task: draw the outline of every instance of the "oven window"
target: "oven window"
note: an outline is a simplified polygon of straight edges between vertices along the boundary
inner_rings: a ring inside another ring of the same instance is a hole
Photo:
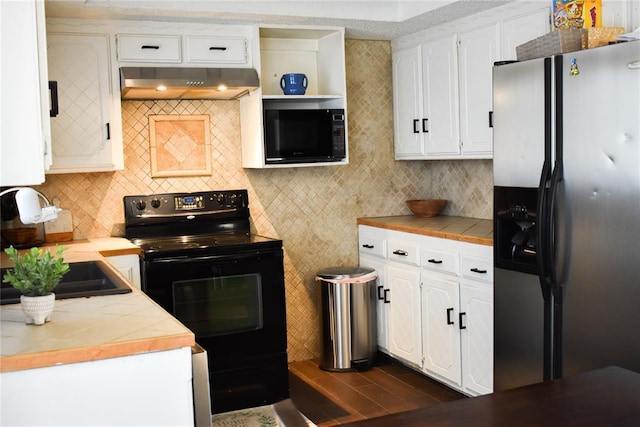
[[[186,326],[193,331],[197,337],[205,337],[225,335],[246,331],[263,329],[262,290],[261,275],[256,273],[200,279],[177,281],[173,283],[173,298],[175,315]]]

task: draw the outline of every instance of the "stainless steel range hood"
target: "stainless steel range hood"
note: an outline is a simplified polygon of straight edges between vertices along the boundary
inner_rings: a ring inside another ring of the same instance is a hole
[[[206,99],[229,100],[236,99],[246,94],[260,85],[257,73],[254,69],[240,68],[191,68],[169,67],[121,67],[120,73],[121,98],[125,100],[172,99]]]

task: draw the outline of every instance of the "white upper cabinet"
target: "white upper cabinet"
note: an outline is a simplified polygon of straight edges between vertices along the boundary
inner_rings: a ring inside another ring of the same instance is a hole
[[[47,93],[46,44],[44,5],[43,1],[0,1],[0,34],[2,42],[0,53],[2,68],[0,84],[1,99],[0,116],[0,186],[38,185],[45,181],[45,171],[50,165],[49,97]]]
[[[458,86],[457,82],[458,66],[456,55],[456,34],[425,43],[421,45],[422,57],[423,92],[422,96],[423,110],[424,115],[420,129],[425,135],[426,154],[429,156],[434,155],[459,154],[460,150],[459,144],[458,113]]]
[[[481,156],[492,157],[493,135],[490,120],[490,116],[492,109],[492,66],[500,57],[500,48],[499,27],[496,23],[488,26],[459,34],[459,48],[458,52],[459,64],[460,108],[460,130],[461,152]]]
[[[515,47],[549,31],[549,7],[543,8],[532,2],[516,2],[496,9],[433,28],[392,41],[393,58],[394,126],[395,158],[399,160],[420,159],[480,159],[492,157],[492,66],[497,61],[515,58]]]
[[[550,28],[550,10],[546,8],[528,14],[516,16],[502,21],[502,39],[501,60],[517,60],[516,47],[545,34],[549,32]]]
[[[392,63],[394,106],[394,120],[395,154],[396,158],[422,157],[425,153],[424,134],[421,129],[422,123],[422,69],[421,52],[420,47],[416,47],[402,51],[393,54]]]
[[[92,172],[120,170],[124,168],[119,93],[119,88],[113,86],[112,73],[116,71],[111,66],[108,34],[67,34],[48,32],[48,61],[49,79],[57,86],[57,94],[54,98],[54,112],[51,118],[53,149],[53,163],[48,173]]]

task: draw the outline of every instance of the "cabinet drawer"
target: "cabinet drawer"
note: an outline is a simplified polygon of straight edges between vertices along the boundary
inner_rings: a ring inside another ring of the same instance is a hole
[[[118,61],[123,62],[156,62],[177,63],[181,63],[181,36],[173,36],[151,35],[147,36],[139,35],[117,35]]]
[[[459,259],[458,254],[454,253],[426,248],[422,247],[421,250],[421,263],[422,267],[432,270],[457,275],[459,274]]]
[[[393,260],[414,265],[419,265],[419,249],[417,243],[399,240],[390,239],[387,246],[387,258]]]
[[[493,264],[492,259],[472,256],[463,254],[461,259],[462,271],[462,275],[466,277],[493,283]]]
[[[187,36],[186,41],[187,48],[186,49],[187,62],[192,63],[247,63],[246,39],[241,37],[235,38],[205,37],[195,36]]]
[[[361,235],[359,238],[359,250],[360,254],[366,254],[371,255],[382,258],[386,258],[386,240],[383,236]]]

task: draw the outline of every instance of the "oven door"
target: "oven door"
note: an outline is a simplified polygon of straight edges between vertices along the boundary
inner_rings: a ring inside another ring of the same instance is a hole
[[[231,254],[177,258],[160,258],[145,262],[143,290],[153,299],[194,332],[197,342],[217,358],[236,357],[252,354],[268,354],[286,351],[286,324],[283,253],[280,249],[256,252],[255,250]]]

